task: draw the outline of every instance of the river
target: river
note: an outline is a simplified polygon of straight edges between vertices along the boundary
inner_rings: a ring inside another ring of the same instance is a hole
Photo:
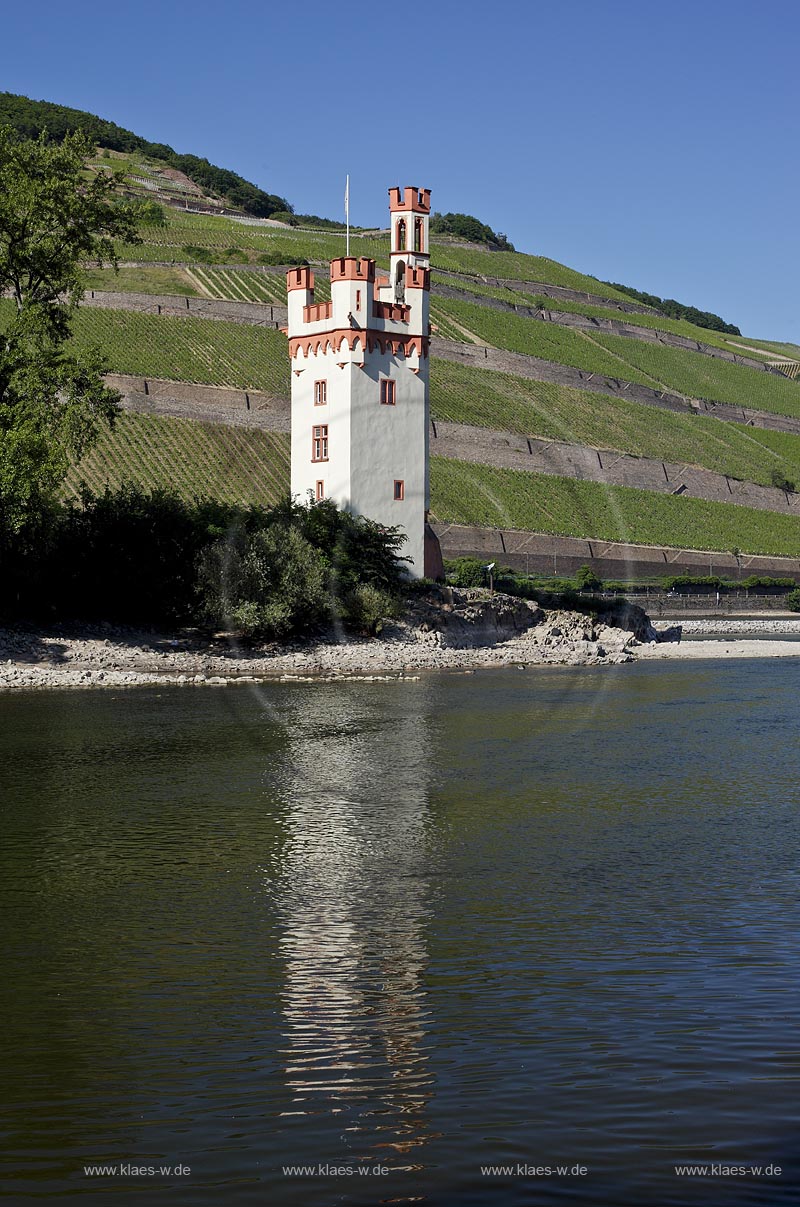
[[[795,661],[762,660],[427,675],[413,682],[29,692],[0,695],[0,888],[3,898],[3,1150],[14,1201],[137,1203],[156,1193],[182,1205],[273,1204],[290,1207],[425,1202],[448,1207],[497,1204],[790,1204],[800,1197],[800,1066],[799,981],[800,698]],[[678,1166],[708,1166],[707,1173],[676,1174]]]

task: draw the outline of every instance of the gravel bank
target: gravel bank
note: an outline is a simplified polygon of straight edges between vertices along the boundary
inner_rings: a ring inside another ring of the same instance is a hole
[[[409,678],[430,670],[466,670],[524,664],[591,665],[632,661],[633,633],[595,623],[589,617],[567,612],[543,610],[524,601],[473,591],[450,591],[445,600],[415,602],[407,620],[387,625],[380,638],[359,640],[330,634],[322,640],[247,647],[228,636],[210,640],[193,631],[164,635],[103,626],[75,626],[33,631],[21,628],[0,630],[0,688],[119,687],[162,683],[222,685],[271,679],[373,677]]]
[[[637,659],[780,656],[800,656],[800,642],[760,641],[749,638],[750,633],[800,634],[800,619],[730,621],[726,620],[693,620],[684,622],[684,632],[708,634],[710,641],[658,641],[658,634],[638,608],[638,634],[604,624],[577,613],[549,610],[504,595],[488,596],[486,592],[450,590],[435,600],[415,601],[407,620],[387,625],[379,639],[349,639],[332,633],[316,641],[246,646],[228,634],[209,639],[193,629],[165,635],[108,625],[0,628],[0,689],[99,687],[119,688],[151,684],[214,685],[271,680],[416,678],[423,672],[442,670],[474,671],[484,668],[543,665],[589,666],[628,663]]]

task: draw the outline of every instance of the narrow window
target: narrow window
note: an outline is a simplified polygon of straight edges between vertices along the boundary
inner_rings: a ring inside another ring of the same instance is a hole
[[[402,251],[406,250],[406,224],[405,220],[401,218],[396,225],[397,236],[396,251]]]
[[[327,401],[327,382],[324,380],[314,382],[314,405],[325,405]]]
[[[315,486],[315,495],[316,501],[321,501],[324,497],[324,480],[317,480]]]
[[[414,242],[414,250],[417,252],[423,252],[422,239],[422,219],[415,219]]]
[[[394,480],[394,501],[400,501],[404,500],[404,480]]]
[[[312,430],[312,462],[328,461],[328,424],[314,426]]]
[[[392,379],[381,379],[380,384],[380,401],[382,405],[387,405],[394,406],[396,403],[396,382]]]
[[[361,289],[356,290],[356,311],[361,309]]]

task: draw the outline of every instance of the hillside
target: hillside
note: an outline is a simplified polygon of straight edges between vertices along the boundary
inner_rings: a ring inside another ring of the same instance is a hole
[[[689,565],[695,551],[708,551],[721,567],[740,555],[800,558],[800,353],[797,345],[744,338],[728,323],[719,330],[660,312],[650,301],[545,257],[470,244],[445,232],[432,236],[432,511],[447,551],[472,551],[512,560],[524,545],[526,565],[551,566],[553,540],[591,541],[614,542],[621,565],[635,556]],[[95,488],[128,480],[169,485],[186,495],[209,494],[231,501],[270,501],[289,488],[287,455],[289,369],[285,339],[277,329],[285,319],[285,265],[304,261],[315,265],[318,301],[328,297],[327,261],[343,253],[343,238],[333,230],[219,212],[228,207],[176,166],[127,131],[93,129],[93,136],[122,144],[101,149],[87,170],[122,169],[127,187],[164,200],[163,220],[143,227],[143,244],[120,248],[120,273],[88,268],[88,294],[75,326],[76,341],[101,347],[131,410],[70,478],[72,490],[84,476]],[[352,235],[352,253],[388,261],[388,240],[381,231]]]

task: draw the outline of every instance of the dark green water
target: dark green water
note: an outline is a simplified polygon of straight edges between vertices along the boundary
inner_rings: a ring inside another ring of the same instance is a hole
[[[262,1203],[307,1207],[344,1203],[521,1204],[787,1204],[800,1202],[800,1023],[798,1019],[800,904],[800,695],[794,659],[434,676],[410,683],[8,694],[0,696],[0,778],[4,952],[0,990],[6,1188],[15,1199],[134,1204],[149,1196],[179,1204]],[[676,1164],[780,1165],[781,1176],[675,1176]],[[85,1165],[189,1166],[189,1174],[85,1174]],[[516,1165],[587,1167],[586,1175],[536,1177]]]

